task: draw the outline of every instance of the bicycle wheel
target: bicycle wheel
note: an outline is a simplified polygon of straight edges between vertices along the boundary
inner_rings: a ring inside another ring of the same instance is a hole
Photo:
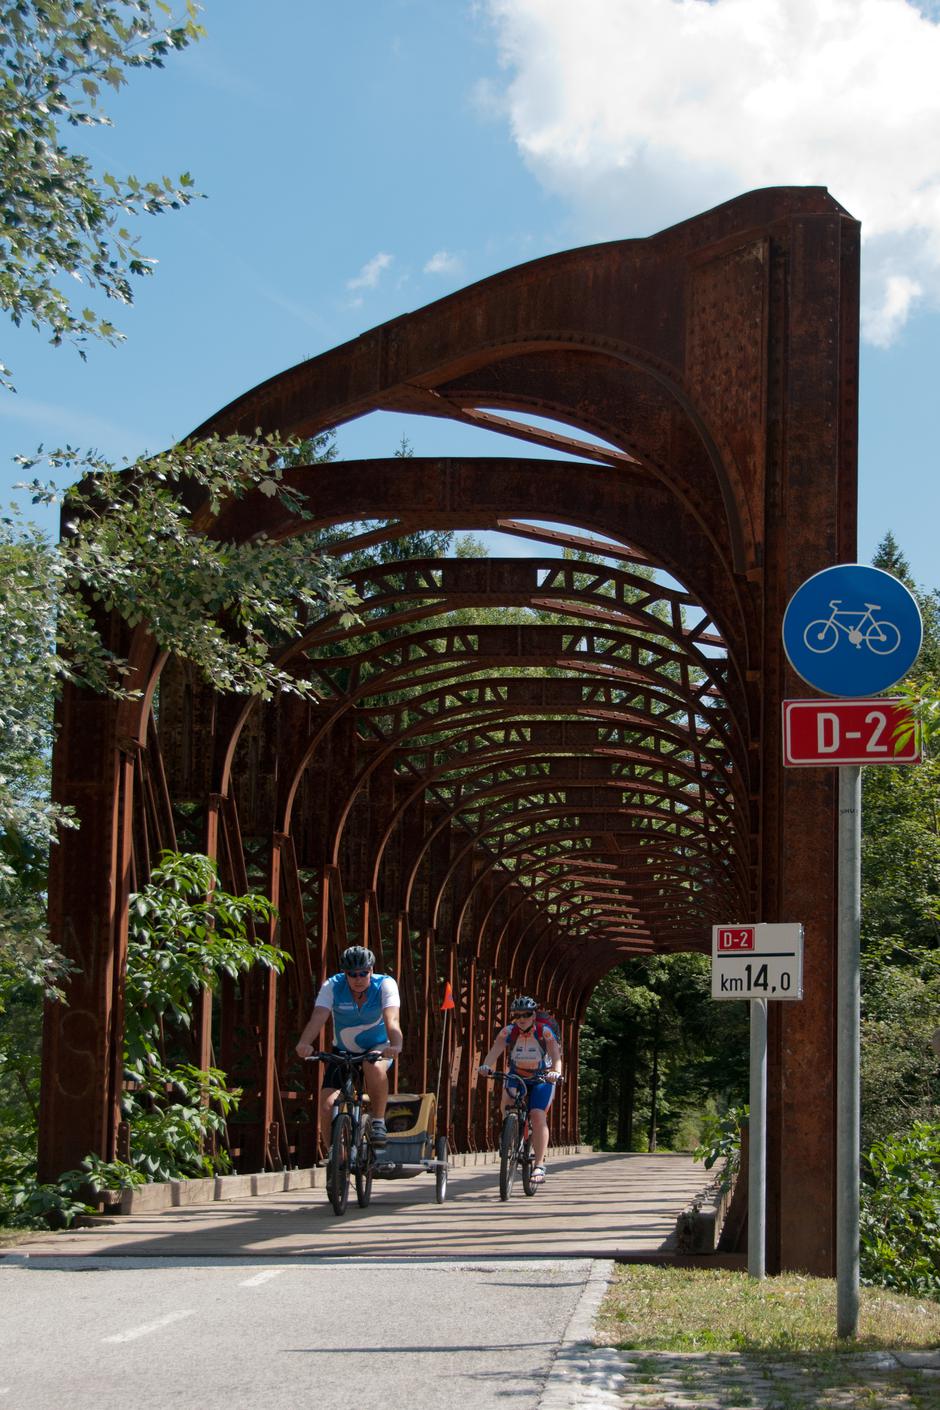
[[[519,1121],[516,1113],[508,1112],[503,1123],[500,1145],[500,1176],[499,1185],[500,1199],[504,1201],[508,1200],[513,1186],[518,1159],[519,1147]]]
[[[435,1158],[439,1163],[435,1171],[435,1199],[438,1204],[443,1204],[446,1198],[448,1179],[448,1152],[446,1136],[442,1135],[437,1138],[435,1145]]]
[[[348,1114],[341,1114],[335,1119],[328,1168],[328,1195],[334,1212],[337,1216],[344,1214],[348,1201],[350,1169],[351,1123]]]
[[[865,643],[871,651],[878,655],[889,655],[895,651],[900,643],[900,633],[896,625],[889,621],[873,621],[865,636]]]
[[[371,1198],[375,1160],[374,1152],[369,1137],[364,1136],[359,1147],[355,1170],[355,1184],[357,1201],[360,1208],[364,1208],[369,1205]]]
[[[804,644],[811,651],[817,654],[825,654],[833,650],[838,642],[839,634],[838,628],[832,620],[818,619],[806,625],[803,635]]]
[[[521,1160],[522,1164],[522,1180],[524,1193],[530,1197],[535,1195],[539,1187],[532,1178],[535,1167],[535,1161],[531,1144],[531,1139],[527,1136],[524,1141]]]

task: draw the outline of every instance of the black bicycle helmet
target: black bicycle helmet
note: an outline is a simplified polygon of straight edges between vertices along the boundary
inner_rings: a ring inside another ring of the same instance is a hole
[[[375,962],[375,954],[370,950],[358,944],[345,949],[341,956],[341,966],[345,973],[359,969],[374,968]]]
[[[528,996],[518,996],[512,1002],[510,1008],[511,1013],[535,1013],[538,1007],[536,1000]]]

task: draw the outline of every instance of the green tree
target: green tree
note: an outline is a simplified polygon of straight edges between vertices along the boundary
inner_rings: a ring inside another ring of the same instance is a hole
[[[169,7],[158,0],[8,0],[0,5],[0,293],[0,305],[17,325],[25,321],[38,330],[49,330],[54,346],[68,340],[79,346],[91,337],[116,343],[122,336],[110,321],[77,299],[74,288],[98,289],[108,300],[127,305],[133,301],[132,279],[151,274],[154,262],[144,256],[125,222],[144,213],[155,214],[187,204],[194,196],[191,176],[149,182],[97,170],[89,155],[74,146],[79,131],[111,123],[101,103],[105,90],[120,91],[130,70],[160,68],[169,54],[186,48],[205,33],[197,21],[198,6],[187,0],[184,14],[174,22]]]
[[[585,1136],[601,1148],[642,1149],[671,1146],[679,1133],[700,1124],[704,1113],[742,1102],[747,1088],[747,1012],[744,1003],[715,1004],[710,998],[710,966],[708,957],[691,952],[631,959],[603,978],[592,997],[582,1030],[581,1082],[586,1119]]]
[[[99,632],[102,612],[116,611],[130,625],[145,620],[160,647],[187,660],[219,689],[267,697],[277,690],[305,692],[310,686],[275,665],[271,649],[300,635],[311,617],[333,610],[348,626],[356,599],[331,562],[310,551],[301,535],[278,544],[258,536],[243,544],[221,542],[194,531],[183,490],[201,492],[214,506],[253,492],[281,499],[285,506],[303,516],[303,504],[285,489],[279,458],[293,449],[275,438],[232,438],[179,446],[119,473],[108,463],[68,450],[47,457],[55,472],[86,473],[66,499],[70,516],[62,542],[55,544],[14,517],[0,522],[0,975],[5,965],[14,984],[27,977],[53,987],[61,967],[47,943],[43,913],[48,848],[72,819],[49,801],[53,701],[66,681],[118,696],[124,691],[126,664],[104,644]],[[36,499],[54,499],[53,490],[35,482]]]
[[[940,1076],[929,1039],[940,1022],[940,761],[929,737],[926,760],[918,767],[870,768],[863,771],[862,848],[862,1039],[861,1058],[863,1151],[877,1142],[903,1138],[914,1122],[940,1120]],[[940,620],[937,592],[925,592],[912,580],[907,562],[893,535],[888,532],[875,554],[874,565],[896,575],[917,598],[924,625],[924,643],[920,658],[902,692],[914,704],[935,744],[940,710]]]

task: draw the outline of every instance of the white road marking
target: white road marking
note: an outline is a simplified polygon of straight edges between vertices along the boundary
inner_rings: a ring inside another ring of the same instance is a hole
[[[286,1269],[279,1267],[265,1270],[241,1282],[238,1286],[247,1287],[251,1287],[259,1285],[282,1274]]]
[[[125,1332],[102,1338],[103,1343],[125,1343],[149,1334],[175,1322],[195,1314],[193,1310],[181,1310],[167,1314],[161,1318]]]

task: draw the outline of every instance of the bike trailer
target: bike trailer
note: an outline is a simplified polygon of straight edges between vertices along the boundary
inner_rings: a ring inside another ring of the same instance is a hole
[[[436,1120],[436,1099],[433,1093],[419,1094],[396,1094],[389,1097],[386,1109],[386,1127],[388,1132],[385,1159],[394,1163],[412,1163],[432,1158]]]
[[[425,1171],[435,1174],[438,1203],[444,1202],[447,1187],[448,1161],[446,1136],[435,1137],[437,1099],[433,1093],[415,1094],[398,1093],[389,1097],[385,1115],[387,1138],[385,1146],[375,1150],[374,1176],[380,1179],[408,1178]]]

